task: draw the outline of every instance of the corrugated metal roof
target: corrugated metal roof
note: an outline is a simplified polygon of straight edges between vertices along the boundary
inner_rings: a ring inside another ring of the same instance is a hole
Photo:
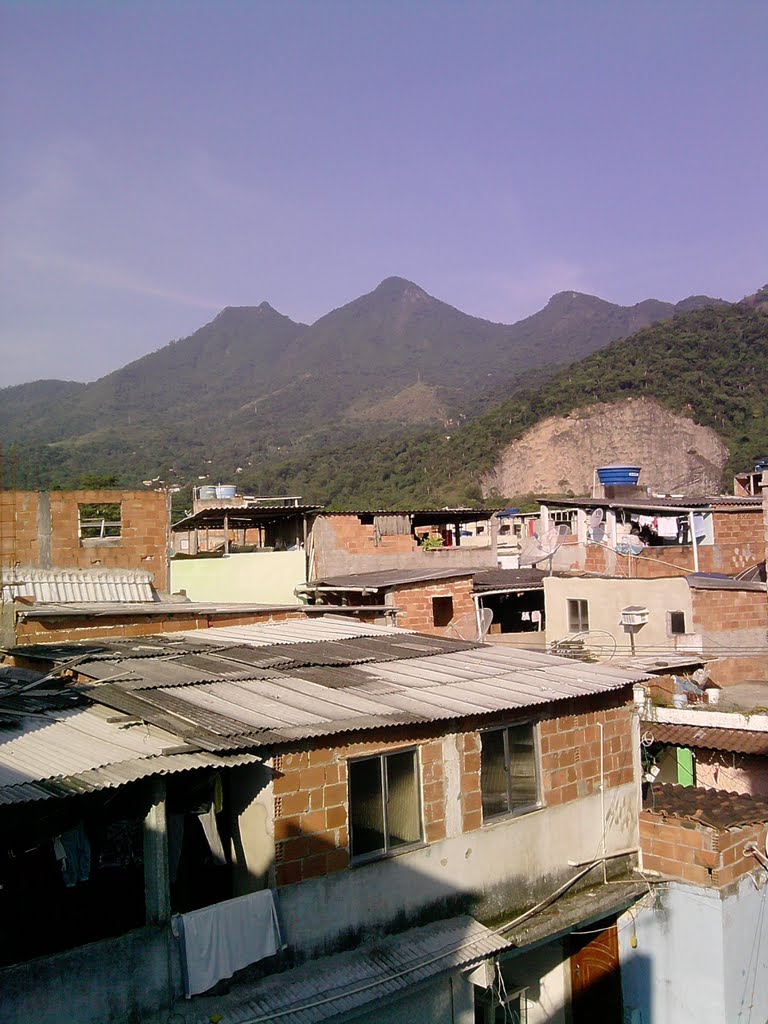
[[[36,602],[51,603],[94,602],[99,604],[103,602],[152,602],[154,594],[152,583],[154,578],[151,573],[138,570],[50,570],[19,567],[15,569],[4,569],[0,575],[0,589],[14,597],[33,598]]]
[[[689,726],[655,722],[643,722],[643,730],[646,735],[650,735],[655,742],[672,744],[689,748],[699,748],[768,756],[768,733],[755,731],[691,725]]]
[[[319,511],[323,507],[319,505],[279,505],[237,505],[207,506],[177,522],[170,528],[175,532],[182,532],[202,528],[223,528],[225,515],[230,526],[256,524],[273,519],[286,519]]]
[[[363,589],[377,590],[382,588],[412,583],[473,576],[479,569],[457,567],[451,568],[394,569],[372,572],[341,575],[314,580],[301,589],[310,590],[318,586],[335,588],[341,590],[349,588],[356,590]]]
[[[263,759],[257,755],[242,753],[219,756],[213,753],[191,752],[150,757],[134,761],[126,761],[83,772],[76,775],[36,782],[23,783],[0,789],[0,805],[25,803],[43,799],[60,798],[114,788],[152,776],[172,774],[202,768],[223,768],[262,763]]]
[[[760,511],[763,500],[759,497],[713,496],[691,496],[667,497],[648,495],[639,495],[613,499],[584,497],[580,498],[543,498],[542,503],[551,507],[562,507],[591,509],[598,508],[614,508],[618,509],[672,511],[677,510],[683,512],[693,509],[707,509],[716,508],[720,511]]]
[[[326,640],[340,640],[373,636],[399,635],[406,631],[395,627],[379,626],[348,619],[342,616],[329,614],[319,619],[296,619],[273,623],[212,628],[201,631],[188,631],[166,634],[166,638],[193,639],[203,639],[207,643],[244,644],[254,647],[278,644],[308,643]]]
[[[469,916],[461,916],[384,938],[353,951],[315,960],[298,968],[265,978],[253,984],[243,984],[217,1000],[217,1010],[230,1024],[316,1024],[395,997],[404,990],[450,970],[468,968],[510,947],[508,942]],[[201,1011],[200,1022],[208,1020],[208,1011]]]
[[[318,666],[305,673],[300,668],[257,680],[232,680],[157,691],[134,690],[128,695],[116,685],[90,688],[88,696],[172,730],[178,728],[185,737],[195,735],[201,744],[212,743],[211,749],[223,749],[230,735],[233,746],[254,745],[396,724],[435,721],[520,709],[609,691],[648,678],[646,673],[604,664],[594,665],[524,650],[506,651],[493,646],[474,648],[467,644],[468,649],[444,654],[357,665],[353,676],[345,669],[347,685],[341,684],[336,666]],[[173,705],[153,698],[155,692],[175,698]],[[188,732],[196,728],[212,735]]]
[[[211,753],[192,751],[171,754],[165,752],[178,747],[178,735],[144,724],[123,724],[110,720],[114,714],[105,707],[96,705],[26,716],[0,733],[0,804],[16,803],[113,787],[154,774],[164,774],[196,768],[257,762],[259,757],[244,755],[222,759]]]

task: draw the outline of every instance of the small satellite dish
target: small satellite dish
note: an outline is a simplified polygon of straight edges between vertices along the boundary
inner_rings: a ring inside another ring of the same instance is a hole
[[[630,554],[637,556],[644,550],[645,544],[637,535],[630,535],[627,539],[627,544]]]
[[[544,531],[541,535],[529,538],[522,544],[519,559],[520,565],[535,565],[543,561],[548,561],[550,576],[552,572],[553,560],[555,554],[562,544],[569,532],[567,525],[563,524]]]
[[[595,543],[602,543],[605,536],[605,527],[603,523],[604,517],[604,513],[602,508],[596,508],[590,515],[588,525],[588,539]]]
[[[460,639],[475,642],[483,642],[493,620],[493,613],[491,609],[483,608],[478,617],[472,612],[465,613],[450,624],[448,628]]]

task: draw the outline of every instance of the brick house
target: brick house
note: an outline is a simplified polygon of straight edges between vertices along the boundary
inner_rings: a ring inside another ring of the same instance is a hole
[[[45,1022],[72,1019],[72,1008],[61,996],[61,973],[79,975],[77,1020],[102,1020],[104,958],[121,956],[126,977],[165,978],[166,992],[199,991],[190,928],[217,930],[263,893],[275,903],[282,941],[256,956],[258,970],[238,976],[228,993],[175,1003],[175,1012],[190,1019],[216,1012],[225,1020],[298,1020],[306,1003],[325,1007],[317,1019],[364,1020],[376,1001],[378,1021],[490,1021],[502,1006],[535,1022],[564,1022],[581,977],[570,932],[590,926],[615,937],[615,917],[646,890],[632,870],[638,848],[638,731],[629,688],[645,675],[612,666],[590,666],[533,652],[514,651],[330,618],[221,628],[122,641],[92,641],[64,649],[18,648],[12,657],[43,670],[76,657],[75,689],[117,729],[163,731],[177,740],[157,748],[167,756],[252,757],[256,762],[219,770],[221,798],[209,797],[222,838],[225,862],[215,868],[196,822],[186,822],[191,843],[180,862],[196,881],[197,910],[178,902],[178,883],[171,880],[173,828],[183,794],[172,778],[153,776],[151,800],[144,808],[146,920],[143,927],[96,946],[65,948],[53,958],[38,960],[34,987],[28,965],[11,963],[0,971],[0,981],[13,995],[10,1020],[28,1019],[55,986]],[[598,1004],[582,989],[573,1021],[594,1019],[595,1008],[617,1013],[622,994],[613,987],[610,1002]],[[383,970],[382,950],[401,967]],[[187,817],[201,809],[186,796]],[[367,978],[362,996],[354,978]]]
[[[715,1024],[723,1021],[764,1020],[768,1012],[768,922],[765,918],[765,887],[768,876],[766,852],[767,801],[724,791],[655,783],[648,790],[640,820],[643,869],[649,882],[649,895],[619,921],[621,971],[626,1011],[659,1024]]]
[[[477,611],[473,598],[473,579],[476,569],[422,568],[418,569],[396,569],[365,573],[354,573],[315,580],[298,590],[312,602],[323,605],[369,604],[383,606],[392,611],[384,614],[400,627],[427,633],[444,634],[468,638],[477,636]]]

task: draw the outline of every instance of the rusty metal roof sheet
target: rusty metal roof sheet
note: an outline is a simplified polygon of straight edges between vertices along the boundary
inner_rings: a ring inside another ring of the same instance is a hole
[[[422,983],[449,970],[466,969],[510,947],[510,942],[468,916],[460,916],[376,940],[355,950],[320,959],[286,972],[235,988],[218,1000],[217,1005],[226,1020],[236,1024],[272,1024],[279,1018],[280,1024],[317,1024],[366,1007],[372,1008],[394,998],[408,987]],[[199,1019],[207,1019],[206,1010]]]
[[[644,722],[643,727],[644,733],[652,737],[654,742],[665,743],[690,748],[700,748],[758,755],[768,755],[768,733],[763,732],[691,725],[681,725],[653,722]]]
[[[742,794],[715,789],[707,789],[669,784],[654,783],[650,786],[644,802],[644,809],[663,816],[690,820],[720,831],[755,823],[768,822],[768,801]]]

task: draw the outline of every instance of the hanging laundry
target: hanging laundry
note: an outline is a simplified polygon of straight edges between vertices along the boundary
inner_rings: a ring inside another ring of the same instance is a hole
[[[678,524],[677,517],[668,516],[658,517],[657,524],[657,531],[659,536],[665,539],[672,539],[677,540],[678,534]]]
[[[59,864],[64,882],[66,887],[70,888],[75,886],[78,882],[88,881],[90,875],[91,857],[91,846],[82,823],[75,828],[63,833],[54,840],[54,853]]]

